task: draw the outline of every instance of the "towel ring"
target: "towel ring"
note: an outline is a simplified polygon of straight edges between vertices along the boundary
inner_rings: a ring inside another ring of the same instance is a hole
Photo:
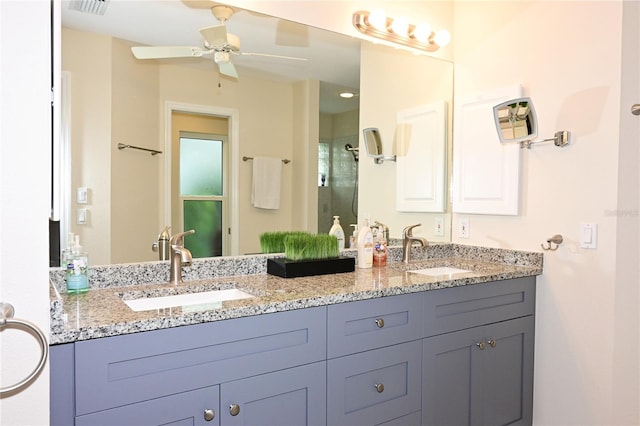
[[[0,303],[1,312],[0,321],[0,332],[7,327],[21,329],[37,337],[41,348],[41,357],[35,369],[23,380],[11,386],[0,388],[0,397],[16,391],[20,389],[32,381],[43,369],[48,356],[48,346],[46,338],[40,329],[36,326],[28,321],[17,319],[13,319],[14,309],[12,305],[8,303]]]

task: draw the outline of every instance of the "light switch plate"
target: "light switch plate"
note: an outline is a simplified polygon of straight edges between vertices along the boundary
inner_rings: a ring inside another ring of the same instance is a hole
[[[580,247],[593,249],[597,248],[597,223],[580,223]]]
[[[86,187],[78,187],[77,190],[77,198],[76,200],[78,204],[87,204],[88,202],[88,188]]]
[[[77,212],[76,223],[79,225],[83,225],[87,223],[88,217],[88,209],[84,208],[81,208],[77,210]]]

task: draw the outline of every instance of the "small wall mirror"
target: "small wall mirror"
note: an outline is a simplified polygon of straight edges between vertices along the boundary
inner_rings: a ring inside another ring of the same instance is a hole
[[[530,98],[517,98],[502,103],[493,107],[495,124],[501,143],[509,143],[530,141],[537,137],[537,122],[535,110],[532,102]]]
[[[375,164],[382,164],[386,160],[395,161],[397,157],[393,156],[384,157],[382,143],[380,133],[378,128],[364,128],[363,131],[365,146],[368,156],[373,158]]]
[[[383,157],[382,150],[382,144],[380,134],[378,128],[367,128],[363,130],[365,145],[368,156],[374,158],[374,160],[379,159]]]

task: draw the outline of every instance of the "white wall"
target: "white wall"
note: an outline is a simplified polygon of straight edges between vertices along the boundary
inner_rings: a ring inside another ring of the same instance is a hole
[[[48,235],[47,220],[49,216],[51,129],[50,86],[50,1],[17,1],[2,0],[0,4],[0,287],[0,301],[14,305],[16,318],[32,322],[48,336],[49,325],[48,272]],[[0,399],[0,425],[47,425],[49,420],[49,369],[47,364],[38,379],[22,392]],[[24,331],[7,328],[0,332],[0,386],[7,387],[27,377],[39,361],[40,349],[35,339]]]
[[[637,194],[635,204],[635,248],[617,243],[618,225],[627,219],[614,214],[621,205],[633,209],[622,197],[634,189],[618,192],[620,175],[634,168],[618,169],[619,153],[629,137],[637,147],[638,129],[621,134],[621,116],[628,115],[630,104],[621,105],[621,85],[622,1],[591,2],[456,2],[454,36],[455,86],[457,96],[522,83],[526,96],[532,96],[538,116],[540,137],[551,137],[556,130],[571,130],[574,139],[572,145],[561,149],[551,145],[536,146],[522,153],[523,163],[521,215],[516,217],[470,215],[454,215],[453,241],[458,243],[539,251],[541,243],[555,233],[563,234],[565,241],[558,251],[545,253],[544,274],[538,279],[535,369],[534,422],[539,425],[583,425],[638,424],[638,325],[637,268],[618,261],[621,250],[633,249],[637,260]],[[579,222],[598,223],[598,249],[579,248]],[[471,239],[457,238],[456,225],[461,217],[469,217]],[[636,195],[638,182],[636,149],[634,182]],[[625,302],[627,296],[635,296],[635,302]],[[638,46],[636,32],[635,55],[636,65]],[[638,73],[629,78],[635,80],[637,89]],[[626,346],[635,341],[635,348]]]

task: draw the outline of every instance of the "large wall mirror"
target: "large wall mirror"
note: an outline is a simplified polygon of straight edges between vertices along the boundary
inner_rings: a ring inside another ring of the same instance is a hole
[[[206,196],[181,197],[179,163],[189,157],[188,147],[199,144],[191,139],[221,140],[219,161],[226,174],[218,179],[220,196],[207,199],[214,210],[227,209],[217,225],[226,246],[215,254],[235,255],[258,252],[260,233],[270,230],[300,229],[316,232],[328,232],[333,215],[339,215],[346,233],[362,214],[391,225],[391,236],[400,236],[396,224],[429,223],[429,214],[405,214],[386,209],[394,194],[374,190],[371,180],[362,184],[362,172],[366,176],[371,165],[363,165],[356,152],[363,127],[378,126],[362,115],[361,94],[386,84],[383,63],[374,70],[360,67],[361,55],[372,45],[354,38],[237,8],[227,22],[227,31],[240,37],[240,52],[307,58],[303,61],[256,55],[231,56],[239,78],[220,75],[213,57],[150,60],[135,59],[131,52],[131,46],[203,46],[199,29],[220,24],[210,10],[190,6],[188,1],[143,1],[109,2],[104,16],[69,9],[70,2],[62,2],[62,60],[63,102],[61,143],[67,143],[66,202],[62,209],[62,231],[78,234],[94,265],[158,260],[150,245],[167,224],[176,232],[190,221],[183,216],[189,202],[203,200]],[[291,160],[283,165],[279,208],[274,210],[257,209],[250,204],[252,161],[243,157],[275,157]],[[408,93],[419,89],[447,95],[444,100],[451,105],[453,65],[443,60],[377,46],[406,67],[410,60],[446,74],[421,81],[405,82]],[[359,82],[372,70],[379,82],[362,87]],[[398,69],[389,68],[394,84],[403,80]],[[158,154],[132,148],[118,149],[119,143],[162,152]],[[397,110],[388,109],[384,120],[395,122]],[[351,100],[337,97],[342,90],[356,93]],[[379,203],[385,206],[378,211],[358,212]],[[436,240],[449,241],[449,229]],[[368,105],[382,114],[385,106]],[[86,189],[86,203],[78,197]],[[181,167],[196,170],[196,164]],[[430,228],[422,235],[431,238]],[[180,138],[185,141],[182,154]],[[431,80],[436,87],[428,89]]]

